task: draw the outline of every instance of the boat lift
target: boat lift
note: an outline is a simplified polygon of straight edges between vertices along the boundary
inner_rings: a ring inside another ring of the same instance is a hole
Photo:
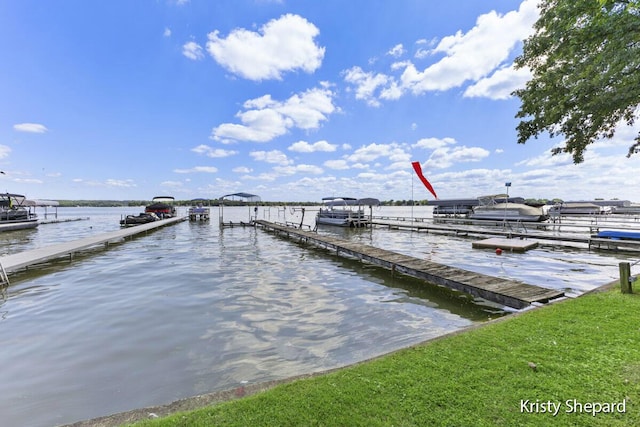
[[[190,221],[209,221],[210,217],[210,200],[202,198],[191,199],[192,206],[188,210],[188,216]]]
[[[225,227],[244,226],[251,225],[252,221],[256,220],[258,207],[256,205],[253,210],[253,216],[250,203],[255,202],[260,202],[261,200],[260,196],[248,193],[240,192],[225,195],[219,198],[219,225],[221,228]],[[249,208],[249,221],[247,222],[240,221],[235,223],[231,221],[225,223],[223,218],[224,204],[224,200],[239,201],[247,204]]]

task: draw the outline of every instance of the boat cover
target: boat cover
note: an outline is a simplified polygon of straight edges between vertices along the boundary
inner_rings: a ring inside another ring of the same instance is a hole
[[[596,237],[605,238],[625,240],[640,240],[640,232],[627,231],[609,230],[603,230],[598,233]]]

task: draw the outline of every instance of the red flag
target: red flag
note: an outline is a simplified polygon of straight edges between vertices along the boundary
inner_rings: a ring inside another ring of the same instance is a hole
[[[424,185],[434,196],[437,200],[437,196],[432,186],[423,174],[421,167],[420,162],[412,162],[412,165],[416,173]]]

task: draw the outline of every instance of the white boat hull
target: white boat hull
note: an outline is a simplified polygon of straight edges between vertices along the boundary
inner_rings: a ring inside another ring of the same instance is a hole
[[[366,227],[369,222],[362,212],[338,211],[321,211],[316,218],[317,224],[331,225],[335,226],[357,228],[362,227]]]
[[[39,224],[38,219],[30,219],[32,220],[16,221],[0,221],[0,232],[11,231],[15,230],[36,228]]]
[[[474,208],[473,212],[469,214],[468,218],[472,219],[501,221],[504,220],[511,221],[534,222],[540,222],[545,220],[549,217],[543,213],[542,209],[530,206],[511,203],[505,204],[497,204],[489,206],[482,206]]]

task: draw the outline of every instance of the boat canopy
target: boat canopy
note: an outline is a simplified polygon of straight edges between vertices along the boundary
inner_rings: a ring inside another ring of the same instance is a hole
[[[0,196],[0,205],[5,206],[13,205],[14,206],[27,206],[27,200],[25,196],[20,194],[10,193],[2,193]]]
[[[172,196],[157,196],[152,199],[152,202],[171,202],[175,201],[175,198]]]
[[[261,201],[261,200],[260,196],[248,193],[240,192],[238,193],[234,193],[225,195],[221,197],[220,196],[220,200],[224,200],[226,199],[233,200],[240,199],[241,201],[252,202],[257,202]]]
[[[367,206],[377,205],[381,204],[379,200],[375,198],[362,198],[358,199],[350,197],[326,197],[322,199],[324,206],[362,206],[369,205]]]

